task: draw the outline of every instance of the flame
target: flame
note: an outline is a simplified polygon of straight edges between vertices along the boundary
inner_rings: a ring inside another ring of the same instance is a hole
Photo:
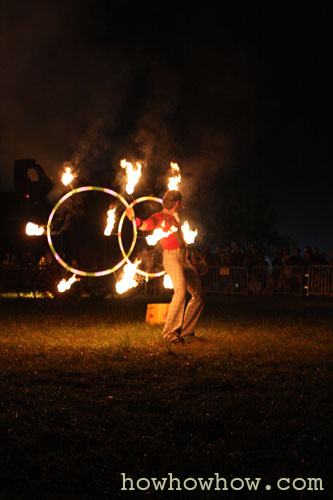
[[[171,170],[173,175],[170,178],[169,176],[168,189],[171,190],[178,190],[178,185],[181,181],[180,169],[177,163],[170,162]]]
[[[164,288],[169,289],[173,289],[173,284],[171,278],[169,274],[165,274],[164,277],[163,282]]]
[[[165,231],[163,228],[165,227],[165,221],[163,221],[161,225],[161,228],[155,229],[152,234],[147,236],[146,239],[147,243],[152,246],[156,244],[159,240],[168,236],[174,232],[178,232],[178,228],[174,226],[171,227],[169,231]]]
[[[32,236],[40,236],[44,234],[45,230],[45,228],[36,224],[32,222],[28,222],[26,225],[26,229],[25,230],[27,235]]]
[[[116,290],[118,294],[122,294],[126,292],[128,290],[137,286],[137,280],[136,282],[134,278],[138,266],[141,262],[141,260],[140,260],[133,263],[129,263],[124,266],[124,272],[121,280],[116,283]]]
[[[65,171],[62,176],[62,183],[66,186],[67,186],[73,181],[74,177],[73,173],[72,172],[71,167],[67,166],[66,168],[65,166]]]
[[[115,220],[115,214],[116,208],[110,208],[107,212],[107,223],[106,227],[104,231],[104,235],[106,236],[110,236],[112,232],[114,226]]]
[[[182,226],[182,230],[185,242],[189,244],[194,243],[196,237],[198,232],[195,229],[194,231],[190,229],[189,224],[186,220]]]
[[[126,161],[126,159],[122,159],[120,163],[121,167],[126,169],[127,180],[126,191],[129,194],[133,194],[135,185],[136,185],[141,176],[141,172],[142,166],[139,162],[136,162],[136,168],[134,167],[132,163]]]
[[[58,283],[57,287],[59,292],[62,293],[70,289],[72,285],[75,281],[77,281],[76,275],[73,275],[72,277],[67,280],[63,279]]]

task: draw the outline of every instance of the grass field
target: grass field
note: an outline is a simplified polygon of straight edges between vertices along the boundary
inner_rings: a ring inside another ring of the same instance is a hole
[[[1,390],[0,453],[0,500],[38,499],[175,498],[268,498],[312,498],[324,500],[332,498],[330,438],[331,432],[333,300],[311,298],[211,297],[207,301],[197,332],[205,341],[172,346],[161,343],[161,327],[144,324],[147,297],[96,301],[85,299],[73,310],[43,310],[35,301],[1,300],[0,305],[0,386]],[[168,472],[179,479],[212,477],[217,473],[228,480],[229,490],[155,491],[151,487],[145,490],[122,491],[121,472],[134,479],[167,477]],[[277,492],[276,481],[281,478],[297,478],[322,478],[324,491],[289,490]],[[263,478],[259,490],[250,492],[230,487],[232,478]],[[265,484],[272,484],[271,491],[265,490]]]

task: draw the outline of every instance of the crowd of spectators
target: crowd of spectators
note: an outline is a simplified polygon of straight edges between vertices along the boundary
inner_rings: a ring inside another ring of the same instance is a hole
[[[244,249],[238,244],[219,245],[214,252],[207,246],[200,248],[190,245],[189,250],[189,259],[201,278],[206,290],[230,293],[292,293],[303,294],[309,286],[315,289],[323,288],[333,294],[333,269],[325,266],[333,266],[333,250],[328,258],[316,248],[306,247],[302,255],[300,248],[294,248],[291,252],[285,248],[264,252],[254,246]],[[29,252],[25,252],[20,256],[16,257],[13,253],[6,251],[1,252],[0,259],[1,268],[6,270],[37,266],[41,269],[45,266],[54,265],[54,259],[50,251],[46,249],[45,254],[40,257],[34,256]],[[310,266],[320,266],[314,269],[309,273]],[[79,267],[76,262],[72,262],[73,267]],[[148,269],[152,272],[156,269]]]
[[[304,253],[302,256],[299,248],[294,248],[291,252],[286,248],[263,252],[253,245],[243,251],[238,243],[235,244],[219,245],[214,252],[207,246],[202,248],[194,247],[190,247],[189,258],[190,261],[200,275],[205,274],[209,266],[230,267],[244,267],[250,271],[256,266],[298,266],[306,271],[311,265],[333,265],[333,250],[328,259],[324,253],[320,253],[319,249],[308,246],[304,249]],[[29,252],[25,252],[20,258],[16,257],[14,253],[6,251],[1,252],[1,265],[14,265],[19,264],[21,265],[52,264],[52,254],[48,249],[41,259],[35,257]]]
[[[333,251],[328,259],[317,247],[313,249],[308,245],[304,250],[303,256],[299,248],[294,248],[292,252],[285,248],[263,252],[254,246],[250,247],[243,251],[237,243],[233,245],[218,246],[216,251],[212,252],[208,246],[200,250],[194,248],[190,254],[190,261],[201,277],[207,288],[218,291],[231,292],[238,292],[245,289],[254,293],[284,292],[303,293],[307,286],[308,278],[308,273],[310,266],[322,266],[333,265]],[[315,280],[323,282],[331,281],[332,271],[321,276],[312,272]]]
[[[200,275],[205,274],[208,267],[212,266],[227,267],[244,267],[251,272],[255,266],[297,266],[306,272],[311,265],[333,265],[333,250],[328,259],[324,253],[320,253],[319,249],[308,246],[304,249],[304,253],[302,256],[299,248],[295,248],[291,251],[286,248],[263,252],[253,245],[247,249],[241,250],[240,245],[236,243],[233,246],[229,244],[224,246],[220,245],[214,253],[208,246],[201,249],[195,248],[190,253],[190,261]]]
[[[11,267],[18,266],[23,267],[40,266],[44,266],[53,264],[54,262],[51,251],[46,251],[44,255],[40,256],[38,255],[34,255],[32,252],[26,251],[22,254],[18,255],[14,253],[9,251],[5,251],[2,256],[1,265],[4,266],[13,266]]]

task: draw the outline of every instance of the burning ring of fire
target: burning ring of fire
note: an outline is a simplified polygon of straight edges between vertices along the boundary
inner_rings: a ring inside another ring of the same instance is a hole
[[[126,214],[125,210],[120,219],[118,229],[118,238],[120,249],[125,260],[130,264],[132,264],[128,257],[130,255],[126,254],[123,245],[121,235],[122,227]],[[135,200],[127,207],[130,208],[134,206],[138,203],[146,201],[154,201],[162,204],[163,200],[159,198],[150,196],[145,196],[147,197],[142,197]],[[160,272],[156,273],[151,273],[143,271],[137,268],[136,273],[140,274],[148,279],[149,278],[159,277],[165,274],[164,270]],[[135,221],[133,221],[133,228],[135,224]],[[135,230],[136,232],[136,225]]]
[[[135,220],[133,222],[133,238],[132,243],[127,253],[126,254],[122,244],[121,245],[121,251],[124,257],[121,261],[117,263],[114,267],[100,271],[94,272],[89,272],[74,268],[65,262],[56,251],[53,244],[51,236],[51,226],[54,215],[60,206],[69,198],[75,194],[82,192],[93,191],[100,191],[110,195],[119,199],[127,209],[129,206],[127,202],[120,194],[110,189],[94,186],[85,186],[83,187],[77,188],[65,194],[56,204],[50,214],[47,225],[47,238],[49,246],[55,258],[61,266],[62,265],[66,270],[81,276],[94,277],[104,276],[110,274],[118,269],[127,261],[133,250],[137,239],[137,230]],[[123,214],[126,214],[125,210]]]

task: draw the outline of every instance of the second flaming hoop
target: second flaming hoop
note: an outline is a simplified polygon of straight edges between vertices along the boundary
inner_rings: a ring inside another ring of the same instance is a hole
[[[126,211],[124,211],[120,219],[118,229],[118,239],[121,252],[124,257],[129,264],[133,264],[126,255],[123,245],[122,240],[121,233],[124,220],[126,216]],[[132,208],[138,203],[146,201],[154,201],[161,204],[163,203],[163,200],[159,198],[150,196],[145,196],[147,197],[142,197],[135,200],[129,205],[128,204],[128,208]],[[152,273],[141,270],[137,268],[135,272],[147,278],[145,279],[163,276],[166,272],[164,270],[156,273]],[[135,219],[132,224],[135,225],[135,229],[136,231]]]

